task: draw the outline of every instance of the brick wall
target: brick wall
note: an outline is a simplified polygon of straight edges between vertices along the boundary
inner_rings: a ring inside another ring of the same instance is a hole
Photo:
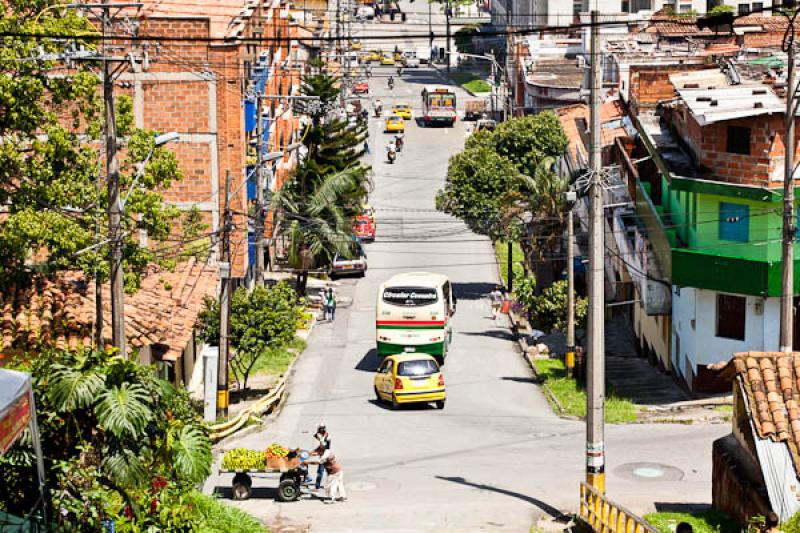
[[[645,65],[631,65],[630,70],[630,76],[629,97],[631,109],[635,115],[642,110],[655,107],[661,101],[675,97],[675,88],[669,80],[669,75],[681,72],[707,69],[707,65],[690,64],[684,65],[674,64],[653,66]]]
[[[714,123],[701,127],[690,113],[679,105],[673,115],[673,123],[679,135],[693,151],[699,164],[712,178],[736,184],[764,186],[774,186],[782,183],[783,175],[784,144],[782,140],[783,122],[783,115],[764,115]],[[750,155],[728,153],[727,148],[729,126],[750,128]]]

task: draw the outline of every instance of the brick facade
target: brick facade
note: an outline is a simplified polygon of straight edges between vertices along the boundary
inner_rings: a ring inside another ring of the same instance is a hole
[[[676,96],[675,88],[669,79],[670,75],[683,72],[707,69],[707,65],[697,64],[670,64],[668,65],[631,65],[630,70],[629,100],[632,113],[639,115],[642,110],[653,108],[660,102],[671,99]]]

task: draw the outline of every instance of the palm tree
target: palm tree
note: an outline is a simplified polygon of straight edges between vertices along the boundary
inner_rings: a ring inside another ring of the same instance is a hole
[[[274,202],[281,219],[276,230],[277,234],[287,239],[289,264],[297,271],[297,286],[299,294],[305,294],[308,272],[316,265],[329,265],[336,254],[351,256],[353,249],[352,218],[348,212],[348,206],[358,205],[371,188],[371,180],[358,166],[306,182],[303,187],[299,186],[297,173],[274,197]]]
[[[570,185],[569,179],[554,172],[555,158],[546,156],[536,167],[533,176],[520,174],[518,178],[521,182],[520,193],[515,193],[506,205],[510,206],[507,212],[525,220],[525,234],[521,241],[522,247],[536,275],[538,289],[547,288],[555,279],[555,266],[552,259],[560,245],[565,225],[566,216],[564,200]],[[519,216],[524,212],[526,217]]]

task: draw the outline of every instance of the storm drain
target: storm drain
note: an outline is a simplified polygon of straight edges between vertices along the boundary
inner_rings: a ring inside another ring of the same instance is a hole
[[[658,463],[640,462],[635,463],[628,463],[621,465],[614,470],[615,474],[627,479],[649,481],[679,481],[684,477],[684,473],[678,468],[668,465]]]

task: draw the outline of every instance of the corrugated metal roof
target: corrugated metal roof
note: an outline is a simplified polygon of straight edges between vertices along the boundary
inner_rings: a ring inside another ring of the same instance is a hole
[[[697,121],[702,126],[718,122],[775,113],[784,113],[785,105],[777,95],[767,85],[741,85],[718,88],[706,88],[694,89],[678,88],[677,92]]]

